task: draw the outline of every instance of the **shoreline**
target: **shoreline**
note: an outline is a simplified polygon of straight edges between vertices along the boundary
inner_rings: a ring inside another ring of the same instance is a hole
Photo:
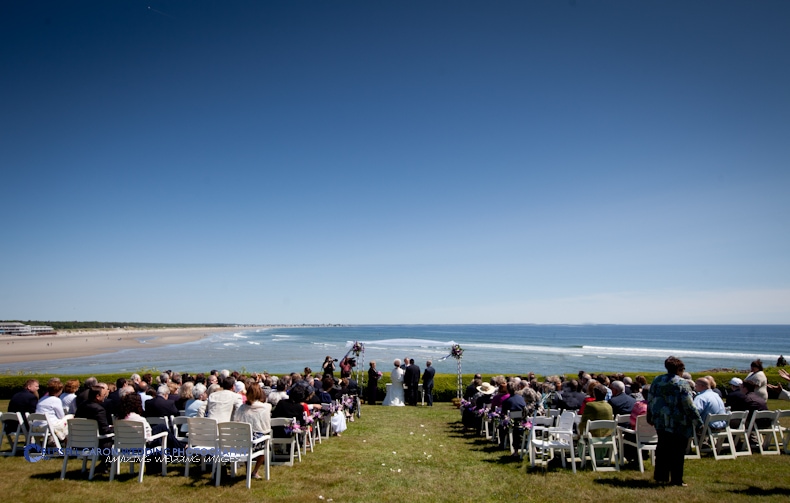
[[[55,335],[29,336],[0,336],[0,365],[74,358],[101,355],[127,349],[155,347],[193,342],[214,334],[234,332],[254,328],[275,328],[271,326],[245,326],[228,328],[220,327],[199,327],[167,329],[145,329],[81,330],[63,331]]]

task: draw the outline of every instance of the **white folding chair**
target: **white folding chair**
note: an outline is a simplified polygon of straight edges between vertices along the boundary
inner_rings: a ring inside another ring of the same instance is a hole
[[[188,440],[185,452],[186,461],[185,464],[185,477],[189,477],[189,473],[192,456],[199,456],[201,461],[201,469],[205,471],[205,463],[208,458],[213,458],[218,455],[218,430],[217,421],[212,418],[200,418],[194,417],[187,420],[188,431],[187,436]]]
[[[61,481],[65,478],[68,460],[70,456],[74,456],[78,459],[82,458],[82,473],[85,472],[88,459],[92,461],[89,476],[89,480],[93,480],[96,464],[99,456],[104,454],[99,452],[101,440],[112,438],[115,435],[112,433],[104,435],[99,435],[98,424],[96,420],[80,418],[73,418],[68,420],[68,426],[69,434],[67,438],[67,444],[64,456],[61,474]]]
[[[723,414],[709,414],[707,417],[703,426],[702,438],[707,441],[715,460],[726,459],[734,459],[736,456],[736,450],[729,426],[730,414],[726,413]],[[711,425],[718,422],[724,422],[725,426],[721,429],[716,429]],[[726,446],[729,450],[731,454],[719,454],[720,449],[724,449]]]
[[[585,431],[579,442],[581,454],[582,468],[586,463],[586,457],[589,456],[594,471],[620,471],[617,450],[617,423],[613,420],[593,420],[587,422]],[[599,466],[598,451],[604,451],[606,458],[601,457],[599,461],[607,460],[608,464],[614,466],[603,467]],[[598,435],[593,434],[594,430]]]
[[[747,423],[748,411],[736,411],[730,413],[730,419],[729,421],[730,431],[734,444],[734,452],[736,456],[751,455],[752,453],[749,440],[747,434]]]
[[[530,447],[532,436],[532,430],[536,427],[541,427],[547,429],[554,426],[555,417],[540,416],[535,413],[530,420],[532,425],[529,431],[525,431],[522,436],[522,441],[520,451],[519,449],[520,458],[523,459],[525,455],[529,454],[531,447]]]
[[[220,486],[221,468],[222,463],[232,463],[232,476],[236,476],[237,465],[240,461],[246,463],[246,483],[247,489],[251,489],[251,482],[254,460],[260,456],[265,456],[265,479],[270,480],[270,464],[271,456],[269,456],[271,435],[269,433],[253,440],[252,429],[250,423],[238,422],[223,422],[218,424],[219,461],[215,468],[215,486]],[[263,442],[264,448],[256,451],[254,447]]]
[[[636,450],[636,454],[638,461],[640,472],[644,472],[644,465],[642,457],[642,452],[649,452],[652,464],[655,465],[655,453],[658,441],[657,433],[654,427],[648,423],[646,415],[641,415],[637,417],[636,425],[634,429],[618,426],[619,444],[621,462],[623,458],[624,445],[633,446]],[[631,440],[626,437],[627,434],[633,435],[635,440]]]
[[[40,445],[43,452],[47,447],[51,441],[57,449],[61,449],[61,444],[46,414],[40,413],[26,413],[29,431],[27,438],[26,445],[35,444]]]
[[[145,462],[149,455],[157,456],[161,461],[161,476],[167,476],[165,454],[167,447],[167,432],[163,431],[152,436],[150,441],[161,439],[161,446],[147,447],[144,424],[140,421],[130,420],[116,420],[114,424],[114,440],[112,465],[110,469],[110,481],[114,480],[115,475],[120,473],[122,462],[129,462],[130,474],[134,474],[134,463],[140,463],[138,481],[142,483],[145,472]]]
[[[18,412],[3,412],[0,420],[2,423],[2,431],[0,435],[0,451],[2,447],[3,440],[7,438],[11,449],[9,452],[0,452],[1,456],[15,456],[21,437],[27,437],[27,429],[22,414]]]
[[[175,438],[181,442],[188,443],[188,418],[184,416],[177,416],[172,418],[172,427]]]
[[[273,437],[270,441],[272,454],[271,465],[282,465],[293,466],[295,453],[298,453],[301,462],[301,455],[299,445],[294,433],[288,437]],[[279,427],[290,427],[292,419],[288,418],[271,418],[271,424],[272,428]],[[287,448],[287,454],[277,454],[278,446],[282,446]]]
[[[778,411],[764,410],[766,411],[753,411],[747,432],[747,437],[751,438],[753,433],[756,437],[757,441],[757,447],[761,455],[777,455],[781,453],[779,438],[776,426],[778,414]],[[767,425],[760,426],[763,421]]]
[[[542,466],[547,466],[547,459],[552,459],[556,451],[560,451],[562,455],[561,459],[563,467],[566,467],[566,461],[565,452],[569,452],[573,473],[576,473],[576,456],[574,444],[574,434],[573,430],[576,413],[574,411],[566,410],[558,417],[559,421],[557,426],[534,426],[530,433],[530,445],[529,449],[530,457],[530,465],[534,468],[536,459],[540,454]],[[552,422],[556,417],[549,417]]]

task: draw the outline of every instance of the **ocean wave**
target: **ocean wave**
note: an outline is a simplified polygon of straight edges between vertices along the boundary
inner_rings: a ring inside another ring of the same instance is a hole
[[[255,345],[260,345],[260,342],[251,341],[247,341],[249,345],[250,344]]]
[[[422,348],[441,347],[449,348],[456,343],[453,341],[444,342],[440,341],[421,339],[401,338],[403,339],[389,339],[369,341],[359,341],[365,344],[375,344],[384,348],[399,347],[418,347]],[[354,341],[347,341],[346,347],[351,347]]]
[[[243,335],[240,333],[235,333],[234,332],[233,337],[238,338],[244,338],[244,339],[248,338],[247,336]]]
[[[704,351],[695,350],[675,349],[636,348],[630,347],[612,347],[590,346],[582,346],[582,349],[589,350],[596,352],[604,352],[608,354],[614,353],[619,355],[636,356],[651,356],[667,358],[668,355],[707,358],[742,358],[747,360],[759,358],[764,359],[775,359],[778,355],[752,353],[742,352]]]

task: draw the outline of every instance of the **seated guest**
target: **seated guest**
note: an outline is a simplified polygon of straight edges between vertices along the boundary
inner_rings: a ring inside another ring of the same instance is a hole
[[[245,383],[239,380],[237,380],[234,385],[233,391],[239,395],[243,404],[246,403],[246,387]]]
[[[745,394],[742,389],[743,382],[740,378],[734,377],[730,381],[730,391],[727,395],[726,402],[726,406],[735,411],[741,411],[748,410],[745,401]]]
[[[587,385],[587,395],[579,409],[579,414],[583,414],[586,407],[586,404],[590,402],[595,401],[594,392],[595,387],[601,384],[595,380],[590,380]]]
[[[146,407],[146,402],[153,398],[148,393],[148,382],[142,380],[135,384],[136,391],[140,396],[144,412]]]
[[[124,378],[120,378],[116,380],[116,389],[110,391],[103,404],[107,412],[108,418],[112,423],[113,416],[119,416],[120,412],[120,392],[126,384],[127,380]]]
[[[22,390],[13,395],[8,405],[8,412],[20,412],[24,422],[27,426],[26,413],[35,413],[39,397],[39,381],[35,379],[29,379]],[[17,425],[15,420],[11,423],[8,423],[7,428],[11,428],[16,429]]]
[[[478,393],[477,389],[482,383],[482,379],[481,374],[476,374],[471,382],[466,388],[463,395],[463,398],[470,400],[474,395]]]
[[[750,363],[751,372],[744,380],[744,382],[750,381],[754,383],[755,392],[765,401],[768,399],[767,388],[767,379],[763,369],[762,361],[758,359]]]
[[[579,390],[580,383],[575,379],[574,379],[566,383],[566,388],[562,394],[562,401],[560,404],[560,409],[576,411],[582,406],[587,395]]]
[[[157,390],[157,396],[147,402],[144,412],[145,417],[159,417],[178,416],[179,414],[174,402],[168,399],[170,391],[168,384],[161,384]]]
[[[274,408],[281,399],[288,399],[288,394],[286,390],[288,389],[290,378],[286,376],[281,377],[283,378],[278,379],[275,385],[275,389],[267,396],[267,402],[271,404]]]
[[[63,385],[59,378],[55,377],[49,380],[47,384],[47,395],[38,402],[35,412],[41,414],[45,414],[49,423],[58,439],[62,441],[66,438],[68,431],[67,416],[64,411],[60,396],[63,390]],[[42,424],[33,426],[44,426]]]
[[[265,402],[265,396],[262,390],[258,384],[254,382],[247,390],[247,402],[239,407],[233,417],[233,421],[244,422],[251,424],[254,440],[264,435],[271,433],[271,416],[272,408],[271,404]],[[252,472],[252,477],[258,479],[262,477],[257,473],[265,460],[265,455],[257,458],[255,466]],[[254,447],[254,451],[263,450],[265,444],[262,442]]]
[[[635,402],[631,412],[630,421],[630,426],[633,430],[636,426],[636,418],[641,415],[646,415],[648,406],[646,399],[642,398]],[[647,384],[640,388],[641,392],[639,393],[640,397],[647,395],[649,390],[650,385]],[[639,386],[639,383],[635,382],[634,385]],[[632,398],[634,395],[632,393]]]
[[[630,386],[631,391],[630,394],[636,403],[640,401],[645,400],[646,392],[643,387],[641,383],[635,380]]]
[[[491,404],[492,410],[498,407],[501,407],[502,403],[510,396],[508,392],[507,383],[507,379],[501,375],[494,378],[493,383],[497,386],[497,390],[496,394],[492,397]]]
[[[721,398],[724,399],[724,396],[722,392],[717,386],[717,384],[713,376],[709,375],[704,377],[706,378],[704,379],[708,380],[710,387],[711,390],[715,393]]]
[[[608,402],[610,405],[615,416],[621,414],[630,414],[636,400],[631,396],[625,393],[625,384],[621,381],[612,381],[610,385],[611,397]]]
[[[68,380],[64,385],[63,393],[59,396],[65,413],[73,415],[76,411],[76,392],[79,388],[80,384],[79,380]]]
[[[91,388],[88,396],[88,400],[79,405],[76,412],[75,417],[89,419],[97,421],[100,435],[104,435],[112,432],[112,428],[109,423],[105,409],[102,405],[109,393],[107,384],[103,383],[99,383]],[[106,439],[101,441],[101,446],[106,447],[112,445],[112,439]]]
[[[194,382],[185,382],[179,387],[178,392],[178,398],[176,401],[176,406],[177,410],[181,411],[186,409],[187,403],[194,400],[193,394]]]
[[[306,398],[307,385],[296,385],[292,387],[289,393],[288,398],[279,400],[277,404],[272,411],[271,418],[295,418],[300,425],[304,428],[306,424],[305,417],[305,408],[302,404]],[[275,427],[273,430],[273,436],[280,438],[284,438],[290,436],[285,433],[284,427]]]
[[[745,409],[739,409],[749,411],[748,421],[751,421],[751,417],[755,411],[761,411],[768,410],[767,403],[757,391],[758,389],[758,384],[753,381],[743,381],[743,388],[745,392],[744,397],[744,401]],[[757,420],[757,426],[760,428],[766,428],[770,426],[771,420],[768,419]],[[733,407],[733,410],[740,410]]]
[[[726,408],[721,398],[710,387],[710,383],[707,378],[703,377],[695,380],[695,389],[697,394],[692,401],[699,412],[703,423],[706,421],[708,416],[712,414],[722,414],[726,413]],[[723,429],[726,425],[726,421],[715,421],[710,426],[715,429]]]
[[[607,389],[603,384],[592,382],[593,401],[587,402],[584,409],[579,426],[579,431],[582,435],[586,430],[587,423],[592,420],[613,420],[613,413],[612,408],[609,403],[605,401],[607,393]],[[592,436],[602,436],[606,434],[606,430],[591,430]]]
[[[527,404],[522,394],[518,393],[517,385],[514,380],[507,384],[507,389],[509,396],[502,404],[502,417],[506,417],[511,411],[516,412],[521,411],[522,413],[527,409]],[[500,446],[504,449],[504,443],[507,436],[507,428],[500,426]],[[514,428],[514,445],[520,444],[520,428]]]
[[[98,380],[94,377],[88,377],[83,384],[84,388],[78,392],[75,399],[77,408],[83,403],[89,400],[89,395],[92,388],[98,384]]]
[[[186,402],[184,410],[184,417],[204,417],[205,411],[205,407],[207,396],[207,391],[205,385],[199,382],[192,387],[192,399]],[[200,415],[198,411],[203,410],[203,415]]]
[[[233,414],[242,404],[241,396],[233,391],[236,380],[232,377],[228,377],[222,380],[222,390],[211,393],[208,397],[206,405],[206,417],[214,418],[219,422],[225,422],[230,421]]]

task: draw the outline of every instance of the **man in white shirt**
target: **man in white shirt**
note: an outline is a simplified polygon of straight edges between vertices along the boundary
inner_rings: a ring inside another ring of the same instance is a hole
[[[221,381],[222,390],[211,393],[208,397],[206,405],[206,416],[210,418],[214,418],[219,422],[226,422],[230,421],[233,414],[242,404],[242,399],[241,395],[232,391],[236,381],[233,377],[228,377]]]

